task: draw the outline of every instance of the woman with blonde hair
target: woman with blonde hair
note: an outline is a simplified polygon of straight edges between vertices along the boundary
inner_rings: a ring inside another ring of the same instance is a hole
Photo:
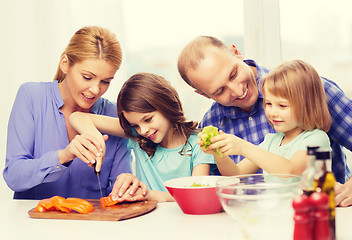
[[[322,148],[330,148],[330,141],[326,133],[329,129],[331,124],[331,118],[329,113],[322,81],[315,69],[309,64],[299,60],[292,60],[284,63],[273,70],[264,78],[262,85],[262,91],[264,99],[264,108],[266,116],[269,122],[275,129],[278,133],[270,133],[266,135],[264,141],[258,146],[231,134],[227,134],[221,131],[219,135],[211,139],[212,143],[207,150],[203,149],[206,152],[214,155],[217,165],[222,175],[234,175],[255,173],[261,169],[265,172],[273,173],[302,174],[306,167],[307,146],[311,145],[318,146]],[[236,164],[228,156],[237,154],[241,155],[245,157],[242,161]],[[218,157],[214,152],[217,147],[224,157]],[[198,140],[198,144],[203,145],[202,140]]]
[[[75,197],[95,199],[109,194],[115,181],[120,173],[131,173],[130,161],[131,157],[125,139],[110,136],[106,141],[107,148],[103,165],[100,152],[97,156],[92,155],[83,147],[90,144],[90,136],[79,135],[69,124],[68,119],[72,112],[78,111],[117,117],[116,105],[101,97],[107,90],[121,64],[122,57],[120,44],[113,33],[107,29],[97,26],[88,26],[80,29],[73,35],[68,45],[62,54],[54,81],[50,82],[32,82],[23,84],[18,91],[9,120],[7,144],[6,163],[3,175],[7,184],[14,192],[14,199],[42,199],[57,195],[64,197]],[[101,190],[92,167],[96,163],[96,170],[100,172]],[[137,179],[127,174],[122,176],[130,179]]]

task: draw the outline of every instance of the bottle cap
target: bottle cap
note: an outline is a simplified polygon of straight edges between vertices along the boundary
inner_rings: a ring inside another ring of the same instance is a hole
[[[318,150],[315,154],[316,154],[316,160],[324,160],[328,159],[328,161],[331,157],[331,152],[329,151],[323,151]]]
[[[310,155],[314,155],[317,150],[318,150],[319,146],[311,145],[312,146],[307,146],[307,154]]]

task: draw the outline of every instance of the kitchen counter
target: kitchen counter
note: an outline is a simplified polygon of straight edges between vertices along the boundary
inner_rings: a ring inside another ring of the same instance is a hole
[[[29,217],[28,211],[37,205],[38,200],[22,200],[0,199],[0,233],[1,239],[8,240],[44,239],[57,240],[82,240],[99,239],[103,240],[126,239],[190,239],[195,240],[200,239],[205,240],[245,239],[234,221],[225,212],[209,215],[188,215],[183,213],[176,203],[159,203],[156,208],[151,212],[141,216],[117,222],[105,221],[73,220],[35,219]],[[350,223],[352,218],[352,207],[346,208],[337,208],[336,214],[337,236],[337,240],[347,240],[352,239],[352,228]]]

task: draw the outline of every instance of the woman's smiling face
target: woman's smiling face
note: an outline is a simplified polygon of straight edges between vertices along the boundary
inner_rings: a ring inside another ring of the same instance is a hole
[[[61,64],[61,68],[66,75],[65,80],[59,84],[66,84],[64,96],[64,101],[72,101],[72,104],[76,104],[79,107],[85,109],[90,109],[97,100],[99,98],[108,90],[110,83],[114,77],[115,74],[118,69],[104,60],[100,59],[90,59],[79,62],[71,66],[68,66],[68,62],[62,65]]]

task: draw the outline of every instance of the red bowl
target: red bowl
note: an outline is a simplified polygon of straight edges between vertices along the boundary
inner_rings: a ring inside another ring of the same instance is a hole
[[[185,214],[192,214],[197,215],[218,213],[222,210],[222,206],[217,195],[216,190],[216,181],[222,176],[193,176],[189,177],[185,177],[168,180],[164,184],[167,189],[174,198],[177,203],[181,209]],[[193,184],[203,185],[202,186],[192,187]]]

